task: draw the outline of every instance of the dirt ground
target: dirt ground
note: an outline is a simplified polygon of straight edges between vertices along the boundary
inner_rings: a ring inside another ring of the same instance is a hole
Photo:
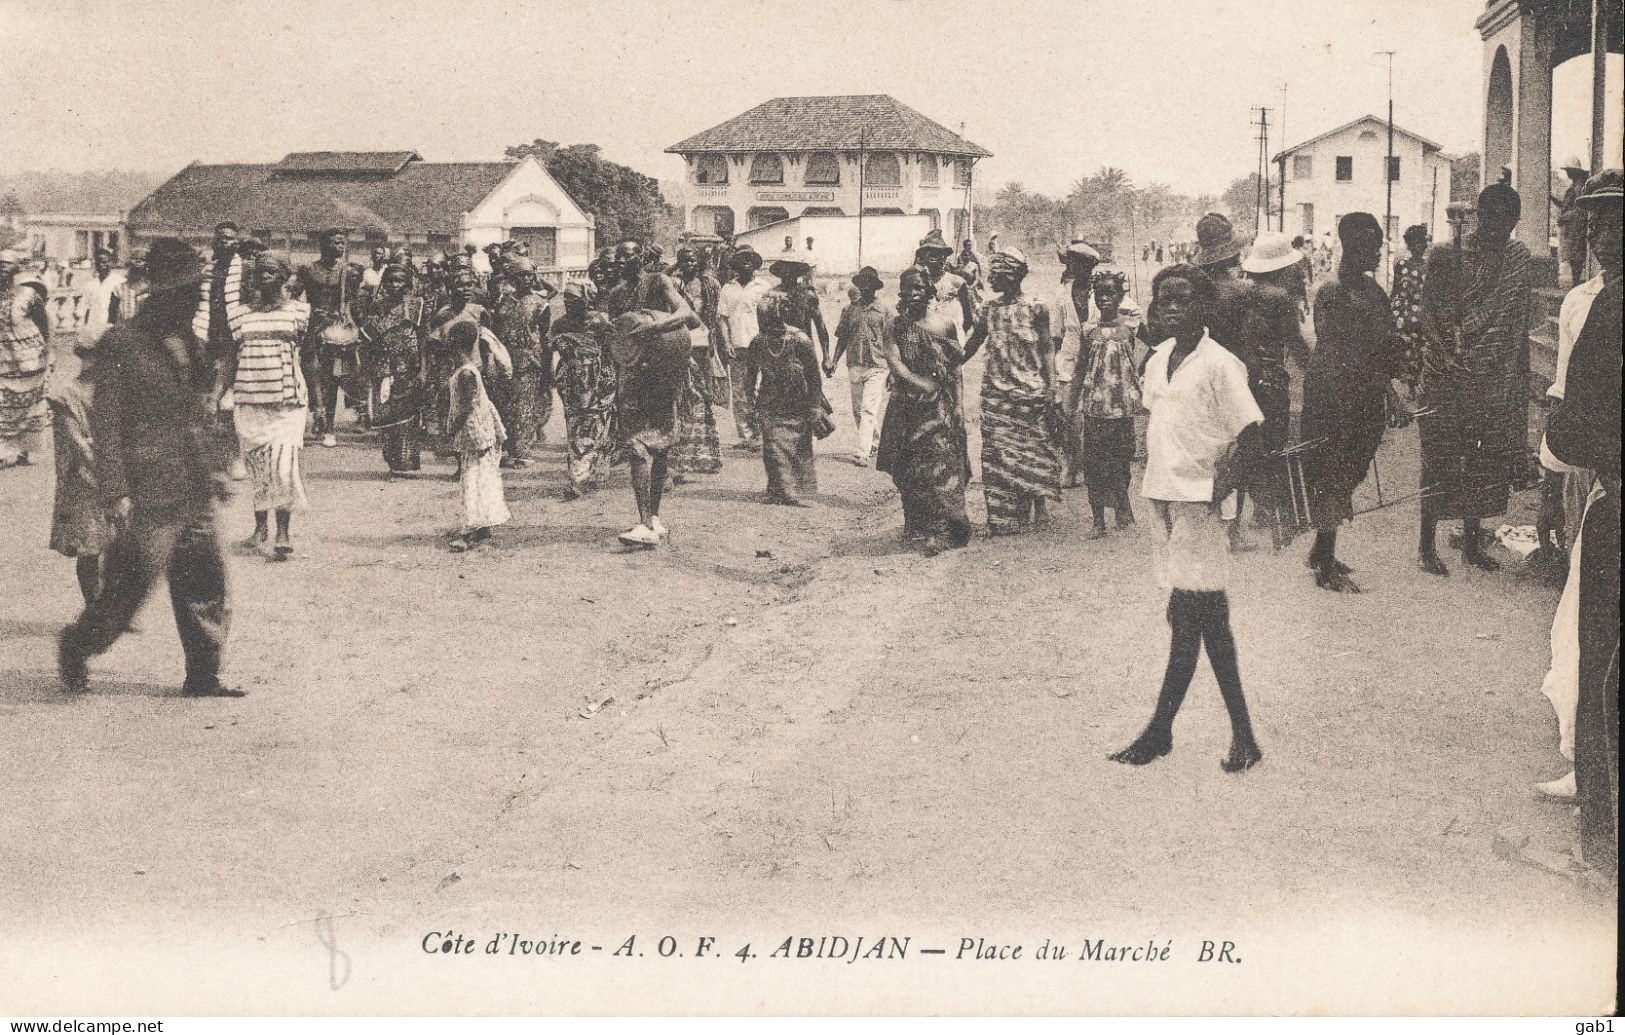
[[[0,775],[1,1012],[32,1014],[579,1012],[1346,1012],[1602,1014],[1613,1004],[1616,900],[1574,870],[1575,816],[1530,790],[1565,770],[1541,684],[1556,593],[1509,561],[1505,573],[1425,577],[1413,566],[1414,504],[1362,516],[1343,537],[1364,595],[1318,592],[1301,563],[1307,544],[1237,557],[1232,601],[1243,674],[1266,759],[1249,774],[1220,773],[1228,726],[1205,661],[1180,718],[1173,755],[1138,771],[1105,760],[1141,729],[1159,683],[1168,639],[1142,533],[1085,542],[1085,494],[1071,491],[1048,530],[928,559],[904,547],[890,479],[844,460],[852,432],[843,373],[830,388],[840,430],[820,447],[818,506],[802,511],[760,505],[760,460],[727,448],[724,471],[669,496],[670,549],[627,553],[613,539],[634,517],[624,467],[596,495],[566,503],[558,418],[535,466],[506,479],[514,518],[489,549],[457,556],[443,546],[458,506],[443,460],[417,482],[386,482],[379,450],[357,434],[304,456],[314,510],[297,520],[292,564],[233,554],[228,681],[250,692],[243,700],[180,700],[180,653],[161,591],[130,634],[94,666],[91,694],[64,700],[53,683],[53,637],[79,604],[70,561],[46,551],[52,476],[47,462],[0,474],[0,710],[9,741]],[[775,959],[786,937],[910,938],[903,960]],[[584,941],[583,955],[537,959],[484,952],[495,934]],[[1391,434],[1379,461],[1389,495],[1416,483],[1415,430]],[[1126,947],[1172,944],[1167,962],[1078,960],[1093,939]],[[240,539],[251,519],[241,495],[222,509],[223,538]],[[974,939],[1025,947],[1021,959],[974,959]],[[472,956],[424,951],[459,933],[481,946]],[[1234,942],[1233,959],[1202,961],[1202,942]],[[1043,941],[1071,947],[1065,962],[1034,959]]]

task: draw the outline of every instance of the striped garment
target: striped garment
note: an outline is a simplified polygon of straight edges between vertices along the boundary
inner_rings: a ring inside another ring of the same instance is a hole
[[[224,284],[224,301],[230,329],[235,337],[238,320],[249,310],[242,300],[243,263],[241,256],[234,255],[230,261]],[[193,332],[201,342],[209,342],[210,298],[213,279],[213,261],[205,261],[204,274],[199,286],[199,301],[192,324]]]
[[[234,402],[239,405],[302,407],[307,405],[307,389],[300,370],[298,350],[310,318],[309,306],[298,300],[285,300],[278,308],[265,310],[245,309],[233,319],[234,334],[238,345],[237,373],[233,388]]]

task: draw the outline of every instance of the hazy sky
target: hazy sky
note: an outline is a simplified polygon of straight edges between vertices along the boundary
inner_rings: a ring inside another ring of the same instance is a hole
[[[7,51],[0,73],[0,171],[126,167],[170,171],[190,161],[265,161],[294,150],[414,149],[430,160],[499,158],[506,145],[535,138],[600,143],[607,156],[664,179],[680,176],[681,162],[661,149],[775,95],[888,92],[995,153],[976,169],[981,185],[1020,180],[1035,190],[1062,191],[1079,175],[1107,164],[1122,167],[1139,183],[1160,181],[1187,192],[1215,191],[1255,166],[1249,107],[1273,106],[1293,142],[1386,106],[1386,64],[1374,51],[1395,48],[1396,121],[1458,152],[1478,148],[1481,44],[1472,24],[1483,0],[808,0],[796,3],[747,0],[510,2],[293,0],[0,0],[0,34]]]

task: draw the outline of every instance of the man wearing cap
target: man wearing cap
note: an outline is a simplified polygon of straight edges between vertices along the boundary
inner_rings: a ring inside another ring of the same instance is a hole
[[[1553,454],[1550,442],[1542,442],[1541,461],[1546,470],[1541,511],[1536,523],[1542,548],[1563,547],[1566,530],[1574,535],[1569,545],[1567,576],[1551,631],[1551,664],[1541,689],[1557,711],[1561,754],[1572,760],[1575,756],[1575,720],[1579,699],[1582,548],[1591,546],[1580,534],[1590,504],[1602,501],[1607,491],[1592,466],[1565,463]],[[1568,292],[1558,317],[1558,354],[1554,381],[1548,392],[1547,406],[1554,410],[1563,406],[1571,382],[1570,371],[1577,355],[1585,361],[1579,346],[1588,333],[1612,338],[1617,366],[1619,337],[1618,292],[1625,260],[1621,252],[1621,188],[1625,179],[1617,169],[1603,171],[1586,182],[1576,206],[1588,216],[1588,239],[1599,274]],[[1575,772],[1536,787],[1543,793],[1558,800],[1574,801],[1577,793]],[[1607,551],[1604,546],[1584,560],[1592,561]]]
[[[226,457],[213,430],[210,398],[215,374],[205,346],[191,330],[198,285],[205,281],[203,264],[191,249],[175,238],[155,240],[148,254],[149,298],[136,317],[109,330],[99,344],[104,356],[92,414],[97,486],[110,518],[126,528],[124,545],[109,557],[101,593],[59,637],[58,670],[66,690],[80,693],[89,687],[87,659],[106,651],[127,629],[156,581],[166,576],[185,659],[184,696],[242,697],[243,692],[222,686],[218,674],[230,623],[224,566],[214,526],[213,503],[226,495],[222,473]]]
[[[316,261],[300,266],[289,289],[293,298],[305,300],[311,311],[306,340],[301,358],[310,392],[317,433],[322,434],[322,446],[331,448],[337,445],[334,433],[340,378],[349,361],[341,350],[324,342],[323,331],[335,325],[354,322],[351,308],[356,304],[361,282],[360,268],[345,261],[349,232],[341,228],[332,228],[322,232],[319,239],[320,257]]]
[[[1429,253],[1422,308],[1425,343],[1421,425],[1422,508],[1418,559],[1421,570],[1442,577],[1450,573],[1436,553],[1436,525],[1440,519],[1461,518],[1464,561],[1484,571],[1498,571],[1501,564],[1482,550],[1481,521],[1507,511],[1511,484],[1523,476],[1527,445],[1527,385],[1532,256],[1526,246],[1511,237],[1522,207],[1515,189],[1497,182],[1479,193],[1477,230],[1458,244],[1436,247]]]
[[[745,382],[745,358],[751,343],[759,332],[758,305],[771,286],[757,276],[763,260],[748,244],[733,250],[729,256],[729,282],[723,286],[719,298],[719,315],[723,328],[726,347],[723,359],[728,368],[731,387],[731,403],[738,439],[735,448],[750,451],[760,450],[760,436],[754,407]]]
[[[93,264],[94,277],[83,295],[83,312],[79,334],[80,339],[94,342],[112,325],[119,321],[118,306],[118,289],[124,278],[113,270],[113,253],[107,248],[98,248],[95,252]]]
[[[859,296],[843,312],[836,333],[836,350],[824,367],[825,377],[831,377],[843,356],[846,360],[856,437],[853,461],[859,467],[869,467],[884,418],[889,370],[887,356],[891,350],[890,329],[896,316],[892,307],[878,300],[877,294],[884,284],[874,267],[864,266],[851,281]]]
[[[915,254],[915,261],[926,269],[932,281],[935,294],[932,304],[931,313],[946,316],[954,322],[957,341],[963,341],[975,325],[978,315],[974,292],[969,282],[963,277],[947,269],[947,263],[954,250],[945,240],[940,230],[932,230],[920,241]]]
[[[1603,285],[1593,298],[1567,360],[1563,398],[1548,423],[1541,453],[1557,466],[1590,469],[1597,477],[1576,543],[1577,562],[1569,577],[1579,582],[1576,612],[1577,698],[1573,728],[1575,792],[1580,808],[1580,845],[1583,860],[1617,881],[1619,641],[1622,320],[1621,233],[1623,177],[1618,169],[1603,171],[1590,180],[1576,203],[1587,213],[1590,247],[1603,271]],[[1554,627],[1554,668],[1556,664],[1557,631]]]
[[[552,377],[553,357],[546,341],[552,318],[548,297],[535,290],[535,268],[531,259],[514,254],[503,260],[504,277],[512,290],[499,299],[494,307],[493,330],[508,350],[513,366],[512,377],[490,381],[491,397],[509,431],[502,467],[523,467],[529,464],[528,449],[541,443],[552,411]]]
[[[1551,199],[1560,211],[1556,220],[1560,241],[1560,255],[1570,268],[1572,285],[1581,284],[1586,265],[1588,220],[1586,210],[1576,204],[1587,181],[1588,169],[1578,157],[1572,157],[1561,167],[1569,180],[1569,186],[1561,198],[1554,195]]]

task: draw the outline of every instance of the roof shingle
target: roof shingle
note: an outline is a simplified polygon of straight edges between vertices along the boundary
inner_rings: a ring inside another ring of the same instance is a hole
[[[872,149],[927,152],[972,157],[986,157],[991,154],[886,94],[773,98],[723,123],[664,149],[669,153],[842,150]]]

